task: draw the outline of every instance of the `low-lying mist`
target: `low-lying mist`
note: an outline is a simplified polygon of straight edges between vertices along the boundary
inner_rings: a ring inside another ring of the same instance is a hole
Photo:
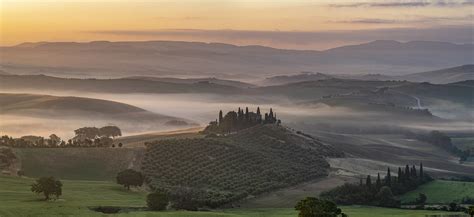
[[[288,99],[277,97],[234,96],[214,94],[106,94],[71,92],[54,92],[46,91],[34,93],[47,95],[84,97],[108,100],[124,103],[139,107],[155,113],[187,119],[204,126],[209,122],[217,118],[219,110],[226,111],[235,110],[239,107],[243,108],[248,107],[250,111],[255,111],[258,106],[264,114],[272,107],[277,116],[284,124],[297,128],[310,129],[314,128],[320,130],[331,131],[340,127],[357,129],[362,128],[375,129],[379,126],[401,127],[409,129],[434,130],[449,130],[467,132],[474,132],[471,120],[463,121],[447,121],[441,120],[433,121],[419,120],[403,117],[388,116],[384,113],[357,110],[346,107],[332,107],[322,103],[310,105],[297,104]],[[48,118],[11,116],[3,114],[0,117],[0,133],[14,136],[31,135],[47,136],[54,133],[62,137],[69,138],[73,136],[73,130],[85,126],[102,126],[111,124],[116,125],[123,129],[123,135],[129,135],[144,132],[169,130],[178,128],[156,126],[152,128],[139,123],[129,123],[111,120],[97,120],[93,118],[79,119]],[[188,125],[181,128],[189,128]]]

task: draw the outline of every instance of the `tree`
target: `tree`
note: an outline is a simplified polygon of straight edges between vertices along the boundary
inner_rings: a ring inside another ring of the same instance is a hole
[[[332,217],[343,216],[343,217],[347,216],[346,214],[342,213],[341,209],[337,207],[337,205],[331,201],[320,199],[313,197],[308,197],[298,202],[295,207],[295,210],[299,211],[298,217]]]
[[[155,192],[147,195],[147,206],[150,210],[157,211],[165,210],[169,202],[168,196],[164,193],[159,192]]]
[[[385,185],[391,187],[391,175],[390,168],[387,169],[387,174],[385,178]]]
[[[222,110],[220,110],[219,115],[218,123],[219,125],[222,124],[223,120],[223,114]]]
[[[53,177],[42,177],[38,179],[31,186],[31,191],[38,194],[43,194],[45,198],[45,200],[50,200],[50,196],[53,195],[57,198],[62,195],[62,183],[58,180],[57,180]]]
[[[104,137],[111,137],[113,138],[118,136],[122,136],[121,129],[115,126],[106,126],[99,129],[99,136]]]
[[[118,143],[118,147],[120,148],[124,145],[121,143],[122,142]]]
[[[82,141],[88,139],[92,140],[100,136],[100,133],[98,128],[94,127],[85,127],[77,129],[74,131],[76,135],[74,138],[74,140],[78,140]]]
[[[398,167],[398,173],[397,182],[400,183],[404,181],[403,173],[400,167]]]
[[[381,188],[381,182],[380,173],[378,173],[376,182],[376,186],[377,190]]]
[[[384,207],[399,207],[400,203],[400,201],[397,201],[394,196],[390,188],[391,187],[385,186],[380,189],[380,191],[376,194],[375,198],[377,202],[378,205]]]
[[[49,137],[51,142],[51,146],[57,146],[62,143],[60,142],[62,141],[61,138],[54,134],[51,134]]]
[[[474,217],[474,206],[470,206],[468,209],[468,214],[472,217]]]
[[[369,174],[366,179],[366,186],[370,188],[372,186],[371,177]]]
[[[116,179],[118,184],[122,185],[129,190],[130,188],[130,186],[142,186],[144,181],[144,179],[143,175],[139,172],[132,169],[127,169],[118,173]]]
[[[422,183],[424,179],[423,175],[424,177],[423,170],[423,165],[420,161],[419,176],[419,178]]]
[[[419,193],[419,195],[417,199],[416,198],[416,203],[420,205],[424,205],[427,199],[427,196],[425,194],[421,193]]]
[[[405,180],[408,181],[410,180],[410,170],[408,164],[407,164],[405,168],[405,174],[404,172],[405,178]]]

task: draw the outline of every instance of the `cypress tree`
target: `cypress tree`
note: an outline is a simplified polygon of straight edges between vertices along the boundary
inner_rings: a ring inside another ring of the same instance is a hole
[[[410,170],[408,165],[406,165],[405,170],[405,179],[407,182],[410,178]]]
[[[223,120],[223,114],[222,110],[220,110],[219,115],[219,122],[218,122],[220,126],[222,124]]]
[[[381,188],[381,184],[380,173],[378,173],[376,182],[376,186],[377,190]]]
[[[366,186],[370,188],[372,186],[371,177],[369,174],[366,179]]]
[[[417,176],[417,173],[415,165],[413,165],[412,168],[411,173],[412,171],[411,175],[415,180]]]
[[[398,180],[397,178],[399,184],[400,183],[404,180],[404,179],[402,171],[400,167],[398,167]]]
[[[257,123],[261,123],[262,119],[261,112],[260,114],[260,109],[261,108],[257,107]]]
[[[419,175],[419,177],[422,182],[424,178],[423,175],[424,177],[423,170],[423,165],[420,161],[420,165],[419,172],[420,170]]]
[[[390,168],[388,168],[386,177],[385,184],[386,186],[391,187],[391,177]]]
[[[248,122],[249,118],[249,112],[248,107],[246,107],[245,114],[245,118]]]

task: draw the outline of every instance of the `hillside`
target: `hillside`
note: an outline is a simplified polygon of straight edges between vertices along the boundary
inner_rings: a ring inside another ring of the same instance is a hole
[[[179,84],[194,84],[198,83],[205,84],[207,83],[233,87],[240,88],[250,88],[255,87],[255,85],[248,83],[238,81],[221,79],[215,78],[184,78],[162,77],[155,77],[137,76],[133,76],[131,77],[127,77],[125,78],[134,79],[146,80],[157,81]]]
[[[280,85],[284,84],[302,82],[307,81],[311,81],[324,80],[333,78],[333,77],[322,73],[302,72],[300,74],[290,75],[284,75],[276,76],[265,78],[265,79],[258,82],[259,85],[269,86],[276,85]]]
[[[0,75],[0,89],[3,90],[13,91],[18,90],[37,90],[64,91],[94,92],[109,93],[217,93],[233,93],[238,92],[239,88],[219,84],[210,82],[178,82],[177,78],[173,83],[154,79],[136,78],[102,79],[70,79],[40,75],[25,75],[21,76],[15,75]]]
[[[106,100],[78,97],[63,97],[47,95],[25,94],[12,94],[0,93],[0,116],[3,120],[0,124],[2,134],[7,134],[11,136],[21,136],[34,134],[39,135],[48,136],[53,133],[63,136],[72,137],[73,130],[85,126],[101,126],[113,124],[120,127],[125,134],[147,131],[155,131],[167,129],[175,129],[195,125],[191,121],[155,113],[130,105]]]
[[[325,73],[339,73],[354,74],[381,73],[393,75],[399,75],[411,73],[415,71],[426,71],[472,63],[472,53],[473,45],[466,44],[462,45],[440,42],[415,41],[404,43],[393,41],[376,41],[358,45],[346,46],[323,51],[284,50],[258,46],[238,46],[227,44],[211,43],[158,41],[114,42],[101,41],[87,43],[65,42],[52,42],[32,43],[16,46],[0,48],[2,55],[2,70],[14,74],[44,74],[68,77],[125,77],[131,74],[142,76],[174,76],[236,78],[247,80],[253,80],[291,72],[308,71],[317,71]]]
[[[474,80],[474,65],[464,65],[456,67],[443,69],[439,70],[417,73],[396,77],[401,80],[406,80],[414,82],[427,82],[435,84],[445,84],[465,81],[466,80]]]
[[[327,175],[329,171],[329,165],[324,158],[328,156],[344,156],[341,152],[337,151],[330,146],[319,142],[311,138],[296,134],[285,128],[274,125],[262,125],[239,131],[236,133],[221,137],[194,139],[185,139],[163,140],[149,143],[142,164],[142,170],[146,176],[150,177],[150,183],[154,188],[171,189],[179,187],[189,187],[200,193],[201,200],[211,206],[217,206],[272,190],[293,185]]]

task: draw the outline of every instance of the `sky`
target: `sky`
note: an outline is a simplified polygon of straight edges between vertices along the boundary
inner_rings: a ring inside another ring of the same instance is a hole
[[[220,42],[241,45],[261,45],[287,49],[301,49],[322,50],[342,45],[362,43],[374,40],[389,40],[408,41],[417,40],[446,41],[456,43],[472,43],[473,38],[474,8],[474,0],[394,0],[376,1],[298,0],[160,0],[47,0],[0,0],[0,23],[1,27],[0,42],[1,46],[9,46],[27,42],[50,41],[77,41],[82,42],[102,40],[115,41],[171,40],[186,41]]]

